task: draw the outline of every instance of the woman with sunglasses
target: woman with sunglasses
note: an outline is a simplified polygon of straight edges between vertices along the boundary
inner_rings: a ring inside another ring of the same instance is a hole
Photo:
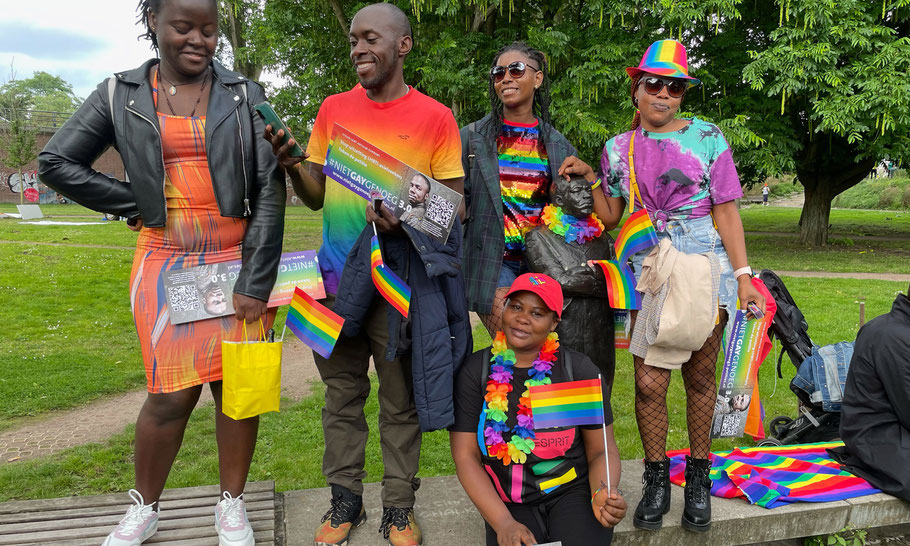
[[[551,124],[549,109],[550,99],[546,57],[542,53],[519,41],[504,47],[495,55],[489,75],[489,96],[492,110],[487,116],[464,127],[461,132],[467,213],[464,246],[465,283],[469,309],[479,314],[490,335],[499,330],[505,295],[513,281],[528,270],[523,258],[524,234],[540,223],[541,210],[548,202],[550,180],[567,157],[577,155],[575,148]]]
[[[673,40],[660,40],[649,46],[638,67],[626,68],[632,80],[631,97],[637,111],[630,131],[611,138],[604,147],[601,162],[604,195],[596,195],[595,210],[606,226],[620,221],[627,204],[632,199],[635,209],[646,208],[660,238],[670,238],[675,249],[690,254],[714,253],[721,266],[719,294],[719,322],[705,342],[680,368],[687,395],[687,421],[690,455],[686,460],[683,526],[696,532],[710,529],[710,430],[716,398],[715,369],[727,317],[735,311],[738,297],[742,309],[751,301],[764,311],[764,299],[751,283],[751,270],[748,265],[743,230],[735,200],[743,195],[729,146],[717,126],[696,118],[675,117],[688,88],[701,82],[688,75],[685,47]],[[635,413],[645,453],[643,498],[636,509],[632,524],[641,529],[659,529],[670,504],[669,460],[666,455],[668,420],[666,397],[672,370],[645,364],[642,356],[634,356],[636,392]],[[572,159],[562,170],[595,179],[591,167]],[[649,250],[632,257],[636,278],[640,277],[642,262]]]

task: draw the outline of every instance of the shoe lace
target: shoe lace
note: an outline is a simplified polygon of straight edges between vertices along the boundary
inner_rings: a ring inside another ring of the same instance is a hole
[[[230,527],[240,526],[242,521],[243,509],[243,503],[242,494],[235,498],[228,492],[224,490],[223,495],[223,500],[219,503],[221,506],[221,513],[218,521],[225,523]]]
[[[647,502],[654,502],[655,497],[660,490],[661,489],[656,478],[656,473],[654,469],[650,467],[646,467],[642,479],[643,486],[642,489],[643,499]]]
[[[352,521],[356,515],[354,511],[359,510],[356,500],[345,497],[341,495],[337,495],[332,497],[329,510],[322,516],[321,523],[331,518],[331,524],[336,527],[343,523]]]
[[[380,525],[380,531],[385,539],[388,539],[393,525],[400,531],[404,530],[409,524],[409,515],[412,508],[389,507],[384,509],[382,519]]]
[[[133,532],[146,521],[149,516],[154,509],[153,504],[145,505],[143,496],[136,490],[131,489],[128,494],[135,503],[129,507],[126,516],[119,522],[119,532],[125,534],[129,534]]]

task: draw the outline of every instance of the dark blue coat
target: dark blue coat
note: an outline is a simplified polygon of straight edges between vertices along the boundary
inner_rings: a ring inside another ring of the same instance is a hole
[[[458,225],[453,226],[448,241],[442,244],[402,223],[407,237],[380,235],[381,251],[384,263],[411,287],[409,316],[406,320],[393,306],[388,306],[389,343],[385,357],[387,362],[410,353],[416,407],[421,428],[425,432],[446,428],[454,423],[453,392],[455,373],[472,350],[473,345],[461,266],[461,233]],[[348,255],[342,274],[333,310],[345,320],[341,335],[352,336],[360,333],[374,297],[381,297],[372,282],[370,262],[372,227],[368,224]]]

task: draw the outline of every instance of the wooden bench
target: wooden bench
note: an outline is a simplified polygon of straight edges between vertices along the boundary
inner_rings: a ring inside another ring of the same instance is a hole
[[[0,545],[46,544],[65,545],[98,545],[124,515],[132,501],[126,493],[104,495],[0,503]],[[162,507],[157,533],[143,544],[164,543],[189,546],[217,545],[218,541],[214,526],[214,509],[220,493],[220,486],[196,487],[165,490],[161,497]],[[273,481],[248,483],[243,499],[253,528],[256,544],[276,544],[276,498]]]

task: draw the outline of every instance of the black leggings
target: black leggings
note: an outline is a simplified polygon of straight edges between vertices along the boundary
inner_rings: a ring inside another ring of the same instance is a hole
[[[536,504],[505,503],[515,520],[527,527],[540,544],[551,542],[561,541],[563,546],[609,545],[612,541],[613,529],[603,527],[595,518],[591,506],[590,493],[586,480],[558,495]],[[485,523],[487,546],[497,546],[497,535],[490,525]]]

